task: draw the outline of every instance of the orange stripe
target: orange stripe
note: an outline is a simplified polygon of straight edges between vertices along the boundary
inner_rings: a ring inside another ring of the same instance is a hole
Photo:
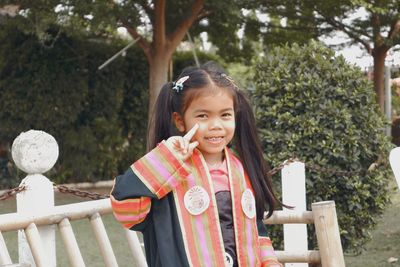
[[[142,210],[151,205],[151,199],[147,197],[143,197],[136,199],[132,199],[120,200],[122,201],[117,200],[112,196],[110,196],[111,203],[113,208],[113,210],[120,212],[127,212],[131,213],[137,210],[142,209]]]
[[[210,181],[207,175],[205,166],[196,150],[189,163],[192,165],[192,175],[189,176],[185,182],[175,189],[176,201],[178,208],[179,216],[182,220],[181,223],[181,229],[186,237],[185,247],[187,248],[188,258],[193,266],[202,266],[206,264],[204,256],[208,253],[211,266],[225,266],[225,253],[221,250],[223,246],[222,236],[219,228],[220,226],[216,216],[217,213],[215,199],[211,192]],[[194,185],[198,185],[203,187],[209,195],[212,200],[208,209],[201,214],[196,216],[191,215],[186,209],[183,201],[185,193]],[[201,243],[199,232],[200,232],[204,235],[205,243]],[[204,246],[206,251],[203,251]]]
[[[260,264],[261,258],[261,254],[259,240],[258,236],[257,219],[257,214],[253,219],[249,219],[246,217],[245,217],[247,222],[250,224],[252,224],[252,228],[251,226],[252,231],[251,235],[253,247],[254,252],[258,254],[255,255],[256,259],[256,263],[257,265]],[[248,188],[252,191],[254,197],[255,194],[253,188],[252,188],[250,180],[246,172],[244,172],[244,177]]]
[[[245,243],[243,239],[244,225],[244,215],[240,216],[238,215],[242,213],[241,202],[241,195],[243,191],[242,188],[243,187],[240,182],[239,176],[237,173],[237,167],[232,156],[229,159],[231,175],[230,176],[232,186],[231,187],[231,191],[233,207],[234,214],[235,232],[236,241],[237,255],[239,266],[246,266],[245,263],[246,262],[242,247],[246,247]]]
[[[195,236],[195,232],[192,226],[190,218],[192,215],[186,212],[184,201],[184,193],[189,189],[187,181],[185,181],[175,190],[177,198],[177,207],[179,207],[177,210],[180,216],[181,220],[180,219],[181,225],[181,230],[185,236],[184,240],[187,250],[188,256],[188,260],[195,266],[200,266],[199,257],[194,256],[192,251],[196,251],[194,236]],[[189,179],[193,176],[189,176],[188,179]]]
[[[139,172],[143,178],[151,187],[151,191],[159,198],[167,193],[165,189],[166,188],[162,186],[166,183],[167,180],[157,172],[155,166],[148,161],[147,159],[143,159],[143,160],[138,161],[134,164],[135,170]],[[158,164],[163,165],[166,163],[161,160],[163,159],[158,159]],[[156,154],[156,151],[153,151],[153,154]]]
[[[232,202],[235,206],[234,213],[235,231],[237,246],[238,262],[240,266],[260,266],[260,253],[258,239],[258,233],[257,229],[256,216],[251,219],[247,218],[242,209],[241,202],[242,194],[246,188],[250,188],[254,194],[250,181],[245,173],[239,160],[228,150],[229,160],[230,158],[231,173],[233,185],[231,188],[232,196]],[[247,250],[250,246],[254,253],[252,256]],[[254,257],[254,263],[251,263],[251,257]],[[246,229],[251,228],[250,232]]]
[[[131,166],[132,170],[149,189],[160,199],[167,194],[184,178],[189,174],[185,168],[182,162],[177,159],[171,151],[162,143],[149,153]]]
[[[129,203],[125,200],[120,201],[116,200],[112,195],[110,198],[114,216],[116,219],[118,221],[126,227],[129,228],[144,221],[150,211],[151,206],[151,202],[149,198],[143,197],[136,200],[139,202],[136,208],[132,208],[132,209],[126,212],[126,204],[133,204]],[[120,209],[120,202],[126,202],[121,204],[123,206],[125,205],[124,209]],[[143,205],[139,205],[141,201]]]
[[[260,246],[272,246],[272,241],[267,237],[260,237]]]
[[[147,182],[146,185],[150,187],[149,189],[154,193],[159,186],[159,184],[155,178],[154,180],[154,176],[153,174],[144,163],[144,160],[138,160],[140,161],[136,161],[131,167],[134,172],[137,176],[141,178],[141,180],[145,180]]]
[[[206,228],[205,231],[206,239],[207,243],[207,247],[211,246],[212,248],[209,255],[210,255],[212,262],[216,262],[217,266],[225,265],[225,256],[221,257],[218,255],[225,255],[225,251],[223,249],[223,244],[222,235],[218,219],[218,210],[214,192],[211,178],[209,173],[207,169],[205,160],[198,154],[193,158],[195,166],[203,166],[203,168],[199,168],[199,174],[197,177],[203,178],[198,181],[208,193],[210,198],[210,205],[208,209],[202,215],[203,222],[206,222],[205,226],[208,226],[208,232]],[[213,240],[216,240],[216,237],[220,237],[219,242],[213,242]]]

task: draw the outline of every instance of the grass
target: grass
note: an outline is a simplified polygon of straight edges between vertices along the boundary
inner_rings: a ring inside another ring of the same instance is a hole
[[[400,193],[398,192],[392,196],[392,204],[388,206],[381,219],[379,220],[377,228],[372,233],[372,240],[366,245],[366,251],[359,255],[355,256],[345,255],[346,266],[357,267],[396,267],[400,265]],[[86,265],[92,267],[105,266],[90,226],[89,222],[85,220],[71,222],[79,246]],[[132,266],[132,256],[127,248],[127,242],[122,228],[114,219],[112,215],[108,215],[102,217],[110,239],[118,262],[120,266]],[[18,262],[17,241],[17,233],[11,232],[3,234],[13,262]],[[69,266],[69,262],[59,235],[57,232],[57,266]],[[56,205],[59,205],[81,201],[86,201],[86,199],[82,199],[74,196],[62,194],[56,194]],[[0,201],[0,209],[1,213],[16,212],[15,202],[14,198],[4,201]],[[389,263],[388,259],[392,257],[398,258],[398,262]]]
[[[367,244],[366,249],[361,255],[355,256],[345,256],[346,266],[357,267],[387,267],[395,267],[400,266],[400,192],[396,192],[392,197],[392,204],[387,207],[381,219],[379,220],[377,228],[372,233],[372,241]],[[398,262],[389,263],[388,259],[392,257],[397,258]]]

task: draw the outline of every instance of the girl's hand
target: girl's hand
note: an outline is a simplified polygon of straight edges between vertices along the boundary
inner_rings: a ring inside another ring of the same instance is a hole
[[[194,148],[198,146],[199,143],[197,141],[191,142],[190,141],[195,134],[200,125],[196,124],[195,124],[192,129],[189,130],[183,137],[181,136],[173,136],[169,138],[165,141],[165,144],[179,159],[183,161],[187,159],[192,155]]]

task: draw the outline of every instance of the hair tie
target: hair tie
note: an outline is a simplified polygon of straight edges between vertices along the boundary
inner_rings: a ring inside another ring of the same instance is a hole
[[[183,83],[188,79],[189,79],[189,76],[185,76],[181,78],[175,82],[173,82],[173,85],[172,90],[176,91],[178,93],[183,90],[183,85],[184,87]]]

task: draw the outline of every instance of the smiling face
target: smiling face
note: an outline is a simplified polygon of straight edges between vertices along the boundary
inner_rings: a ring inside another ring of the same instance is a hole
[[[235,121],[234,102],[231,94],[222,89],[212,89],[217,90],[209,94],[203,94],[192,100],[184,113],[184,117],[175,112],[174,117],[175,123],[179,131],[186,133],[189,130],[197,123],[199,127],[192,139],[198,141],[199,145],[197,147],[202,153],[205,159],[208,163],[213,164],[221,161],[223,157],[223,150],[233,138],[235,130]]]

